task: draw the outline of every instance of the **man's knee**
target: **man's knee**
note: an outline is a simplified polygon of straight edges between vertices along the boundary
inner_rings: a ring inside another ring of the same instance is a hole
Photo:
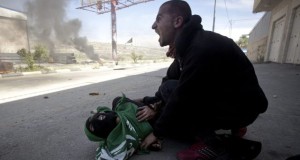
[[[169,97],[178,85],[178,80],[168,80],[166,81],[161,85],[159,90],[164,102],[166,102]]]

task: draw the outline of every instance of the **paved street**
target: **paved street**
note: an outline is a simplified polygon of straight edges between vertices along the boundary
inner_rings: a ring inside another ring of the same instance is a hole
[[[83,126],[92,109],[100,105],[105,105],[110,106],[112,99],[117,96],[120,96],[122,92],[131,98],[139,98],[146,95],[151,96],[157,88],[161,81],[162,76],[166,73],[166,66],[161,66],[154,69],[139,67],[137,75],[133,74],[134,68],[128,69],[124,68],[115,73],[124,76],[115,77],[111,80],[101,81],[92,81],[93,83],[87,84],[88,81],[82,80],[85,85],[80,85],[76,82],[73,87],[67,88],[49,92],[42,92],[41,95],[34,95],[13,100],[6,102],[0,103],[0,160],[13,160],[17,159],[26,160],[65,160],[69,159],[78,160],[94,160],[97,143],[91,142],[87,139],[83,131]],[[262,114],[255,123],[250,126],[245,138],[261,141],[263,145],[263,150],[256,160],[284,160],[288,157],[296,154],[300,154],[300,80],[300,66],[284,64],[254,64],[258,77],[259,81],[266,94],[269,101],[269,107],[266,113]],[[171,160],[176,159],[175,155],[177,151],[188,146],[188,144],[170,140],[166,140],[163,145],[163,150],[159,152],[152,152],[147,155],[135,155],[131,160]],[[16,79],[10,78],[4,78],[0,79],[1,95],[6,94],[3,90],[2,82],[9,79],[14,80],[18,80],[15,76]],[[24,86],[19,86],[19,92],[21,93],[26,90]],[[100,95],[92,96],[88,94],[95,91]],[[5,89],[8,95],[9,90]],[[149,70],[152,72],[145,72]]]
[[[145,64],[132,64],[113,66],[109,67],[105,66],[98,68],[100,69],[86,68],[77,68],[57,70],[53,73],[49,73],[45,74],[41,72],[25,72],[21,74],[9,73],[11,74],[3,74],[2,77],[0,75],[0,104],[3,103],[26,98],[33,97],[38,95],[60,91],[77,87],[84,86],[92,84],[97,83],[128,76],[140,74],[153,71],[162,68],[169,66],[171,60],[166,62]]]

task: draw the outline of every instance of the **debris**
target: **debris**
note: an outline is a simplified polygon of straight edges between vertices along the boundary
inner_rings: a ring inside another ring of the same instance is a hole
[[[99,92],[92,92],[88,94],[94,96],[99,95]]]
[[[13,63],[11,62],[0,62],[0,74],[6,74],[12,72],[13,72]]]

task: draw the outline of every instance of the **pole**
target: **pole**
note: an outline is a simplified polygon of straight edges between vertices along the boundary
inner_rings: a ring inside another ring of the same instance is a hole
[[[28,25],[28,19],[25,20],[26,26],[27,39],[28,45],[28,51],[31,52],[30,43],[30,36],[29,38],[30,35]]]
[[[115,0],[111,0],[111,17],[112,33],[112,58],[115,62],[116,64],[118,63],[117,60],[117,35],[116,20],[116,9],[117,1]]]
[[[214,8],[213,21],[213,26],[212,30],[214,33],[215,27],[215,19],[216,5],[216,0],[214,2]]]

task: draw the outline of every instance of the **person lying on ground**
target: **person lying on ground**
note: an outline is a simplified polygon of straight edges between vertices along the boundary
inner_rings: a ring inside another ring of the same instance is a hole
[[[123,97],[118,97],[113,100],[112,110],[108,107],[104,106],[99,106],[93,113],[86,121],[84,129],[86,135],[90,141],[99,142],[99,146],[96,151],[96,159],[120,159],[125,160],[132,156],[135,153],[141,154],[150,152],[148,150],[156,151],[161,150],[161,145],[158,141],[149,146],[146,150],[139,148],[141,142],[146,136],[152,132],[152,128],[149,122],[146,121],[140,122],[136,119],[136,113],[139,106],[143,106],[145,104],[140,104],[133,101],[123,95]]]

